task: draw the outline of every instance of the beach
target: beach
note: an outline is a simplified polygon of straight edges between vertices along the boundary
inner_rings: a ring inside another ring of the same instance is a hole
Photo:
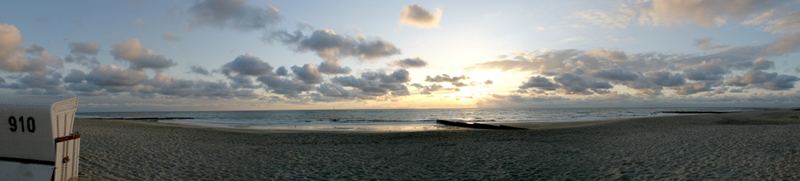
[[[433,131],[388,133],[364,132],[256,131],[198,127],[142,121],[104,120],[77,119],[75,128],[81,133],[82,144],[80,168],[81,179],[90,180],[275,180],[320,179],[361,180],[365,179],[414,180],[476,179],[487,180],[510,179],[572,179],[583,180],[642,179],[721,179],[771,180],[775,179],[800,180],[800,112],[792,109],[737,113],[688,115],[572,123],[515,124],[531,130],[478,130],[460,129]]]

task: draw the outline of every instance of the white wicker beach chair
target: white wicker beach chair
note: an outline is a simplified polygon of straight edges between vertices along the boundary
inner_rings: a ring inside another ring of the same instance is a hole
[[[0,102],[0,180],[75,180],[78,176],[80,141],[80,136],[77,132],[73,132],[73,125],[75,113],[77,109],[77,98],[71,98],[63,100],[55,99],[49,101],[40,101],[36,103],[28,103],[23,101],[13,102]]]

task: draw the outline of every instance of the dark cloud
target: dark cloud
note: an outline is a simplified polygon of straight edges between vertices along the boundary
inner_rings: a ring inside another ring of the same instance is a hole
[[[342,99],[365,98],[367,97],[363,97],[364,94],[357,89],[349,89],[342,86],[338,84],[328,83],[321,83],[317,91],[324,97],[317,97],[316,100],[327,101]]]
[[[257,80],[261,82],[268,87],[268,90],[273,93],[284,95],[288,97],[298,97],[301,93],[313,90],[314,86],[306,83],[300,80],[284,78],[272,75],[259,76]]]
[[[190,73],[193,73],[201,75],[209,76],[213,73],[212,72],[202,67],[198,66],[191,66],[190,69]]]
[[[607,82],[592,81],[578,75],[569,73],[565,73],[560,75],[559,75],[554,78],[555,82],[559,84],[564,91],[568,94],[582,94],[603,93],[607,93],[609,88],[610,89],[614,87]]]
[[[161,70],[166,69],[175,65],[175,62],[161,55],[152,54],[152,51],[148,49],[143,47],[138,39],[133,38],[121,43],[114,45],[111,52],[115,59],[119,60],[123,60],[129,62],[132,69],[143,69],[148,68],[156,70]]]
[[[662,71],[660,72],[650,72],[646,74],[645,75],[646,79],[660,86],[669,87],[679,86],[685,84],[686,81],[683,74],[673,74],[669,72]]]
[[[684,70],[684,73],[689,80],[706,81],[712,81],[721,80],[725,74],[729,73],[729,70],[722,66],[718,64],[712,63],[702,63],[704,64],[694,65]]]
[[[92,66],[100,64],[100,63],[95,56],[89,56],[81,54],[80,55],[72,54],[68,54],[68,55],[64,57],[64,61],[70,63],[74,63],[82,65],[88,67],[92,67]]]
[[[29,54],[39,54],[45,51],[45,48],[40,46],[36,44],[32,44],[29,48],[25,49],[25,52]]]
[[[73,54],[96,55],[99,51],[99,47],[96,43],[82,42],[74,42],[69,44],[70,53]]]
[[[192,26],[212,26],[222,28],[227,27],[231,27],[235,29],[245,31],[263,29],[279,21],[281,19],[277,8],[270,6],[264,8],[256,7],[248,5],[246,1],[242,0],[203,0],[197,2],[188,10],[192,17],[190,22]]]
[[[307,84],[317,84],[322,82],[323,81],[323,77],[316,65],[312,64],[306,64],[301,67],[296,66],[292,66],[291,69],[292,71],[298,79],[306,83]]]
[[[176,80],[169,83],[161,85],[158,88],[157,93],[161,95],[174,96],[180,97],[211,98],[253,98],[257,97],[253,91],[248,89],[235,89],[231,87],[227,83],[223,82],[197,81],[192,80]]]
[[[409,5],[403,8],[402,12],[401,10],[400,22],[404,24],[414,26],[420,28],[429,28],[438,26],[440,22],[442,14],[442,10],[437,8],[432,11],[430,11],[418,5],[414,4],[415,5]]]
[[[440,74],[442,75],[437,75],[433,77],[427,75],[425,81],[430,82],[446,82],[451,83],[451,85],[458,87],[462,87],[467,85],[466,83],[462,82],[468,79],[469,78],[463,75],[459,76],[451,76],[447,74]]]
[[[795,82],[799,80],[798,77],[790,75],[781,75],[777,73],[767,73],[760,70],[754,69],[740,76],[736,76],[726,82],[729,85],[742,87],[749,86],[761,88],[769,90],[786,90],[794,88]]]
[[[774,67],[774,62],[771,61],[763,58],[758,58],[760,59],[756,59],[753,63],[753,67],[751,68],[758,70],[765,70]]]
[[[259,58],[254,56],[248,55],[240,55],[231,62],[226,64],[221,68],[221,72],[226,75],[231,76],[234,74],[252,76],[258,76],[272,73],[273,67]]]
[[[409,72],[403,69],[399,69],[389,74],[382,72],[363,72],[360,77],[350,76],[342,76],[331,79],[332,82],[346,87],[350,87],[358,90],[367,96],[375,96],[392,95],[396,96],[409,95],[409,91],[405,85],[406,82],[410,81]]]
[[[627,71],[628,70],[616,69],[610,69],[608,70],[602,70],[594,73],[594,76],[608,80],[615,81],[632,81],[638,79],[639,75],[633,72]]]
[[[392,65],[404,68],[414,68],[425,67],[427,64],[427,62],[418,57],[416,58],[408,58],[395,61],[390,65]]]
[[[701,92],[705,92],[713,90],[711,84],[706,82],[690,82],[692,83],[687,83],[681,86],[676,89],[676,94],[681,95],[689,95]]]
[[[86,76],[85,80],[95,85],[103,87],[110,86],[108,87],[124,88],[128,88],[139,84],[143,81],[147,79],[147,77],[144,71],[140,70],[124,69],[115,65],[111,64],[109,65],[100,65],[96,67]],[[118,90],[121,91],[131,91],[129,90]]]
[[[72,69],[68,75],[63,78],[63,81],[67,83],[79,83],[86,79],[86,73],[80,70],[78,70]]]
[[[275,70],[276,75],[283,76],[287,76],[288,74],[288,70],[283,66],[280,67]]]
[[[297,31],[290,33],[284,31],[280,31],[273,33],[273,38],[289,45],[296,46],[295,50],[302,52],[311,51],[316,53],[325,60],[334,62],[343,57],[354,57],[363,60],[367,60],[381,58],[399,54],[400,50],[391,43],[378,39],[340,35],[329,29],[315,30],[306,36],[303,32]]]
[[[16,80],[16,83],[11,84],[6,88],[18,89],[30,94],[47,94],[51,95],[64,93],[66,91],[61,80],[63,75],[56,73],[52,73],[50,74],[27,74]]]
[[[548,91],[555,90],[560,87],[557,85],[549,79],[545,77],[539,76],[532,76],[534,77],[530,77],[528,81],[524,82],[523,83],[523,84],[519,86],[519,89],[525,89],[534,88]]]
[[[318,66],[320,72],[327,74],[348,74],[352,71],[349,67],[345,67],[341,66],[338,62],[329,61],[325,61],[321,63],[320,62],[319,68]]]

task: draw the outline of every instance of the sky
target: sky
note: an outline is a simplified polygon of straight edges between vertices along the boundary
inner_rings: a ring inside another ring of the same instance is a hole
[[[800,71],[800,1],[733,0],[527,1],[355,1],[211,0],[47,1],[33,0],[8,3],[0,8],[0,96],[21,99],[38,96],[78,96],[82,111],[260,110],[287,109],[478,108],[531,107],[673,107],[696,106],[743,107],[779,107],[800,106],[800,89],[796,88]]]

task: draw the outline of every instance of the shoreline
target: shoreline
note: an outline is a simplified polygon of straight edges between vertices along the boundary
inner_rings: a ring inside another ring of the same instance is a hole
[[[379,133],[407,133],[420,132],[443,131],[482,131],[487,129],[477,129],[442,125],[434,123],[430,124],[443,129],[420,130],[410,131],[385,131],[363,130],[345,130],[323,129],[316,130],[312,129],[302,129],[258,128],[239,128],[228,126],[218,126],[199,123],[188,123],[172,122],[175,120],[187,120],[183,117],[175,118],[170,118],[165,119],[141,118],[79,118],[76,120],[121,122],[154,126],[164,126],[181,128],[200,129],[244,133],[260,133],[264,134],[275,133]],[[789,109],[772,109],[770,110],[735,112],[716,112],[708,113],[700,111],[696,112],[690,111],[684,111],[667,115],[650,116],[644,117],[619,118],[596,120],[564,121],[548,122],[502,122],[498,123],[492,122],[480,122],[484,124],[509,126],[533,130],[542,130],[557,129],[576,128],[601,125],[620,122],[642,120],[640,119],[663,118],[678,118],[686,116],[698,116],[720,114],[734,114],[758,112],[781,111],[793,111]],[[367,124],[352,124],[355,125],[369,125]]]
[[[531,130],[462,130],[370,133],[350,132],[245,131],[137,121],[112,121],[76,120],[76,129],[82,134],[81,167],[81,180],[106,180],[110,179],[141,180],[209,179],[213,180],[314,179],[371,179],[388,178],[417,180],[444,179],[571,179],[584,180],[635,179],[639,180],[666,179],[800,179],[800,138],[800,111],[789,110],[765,111],[724,114],[689,115],[611,120],[593,124],[552,124],[531,126]]]

